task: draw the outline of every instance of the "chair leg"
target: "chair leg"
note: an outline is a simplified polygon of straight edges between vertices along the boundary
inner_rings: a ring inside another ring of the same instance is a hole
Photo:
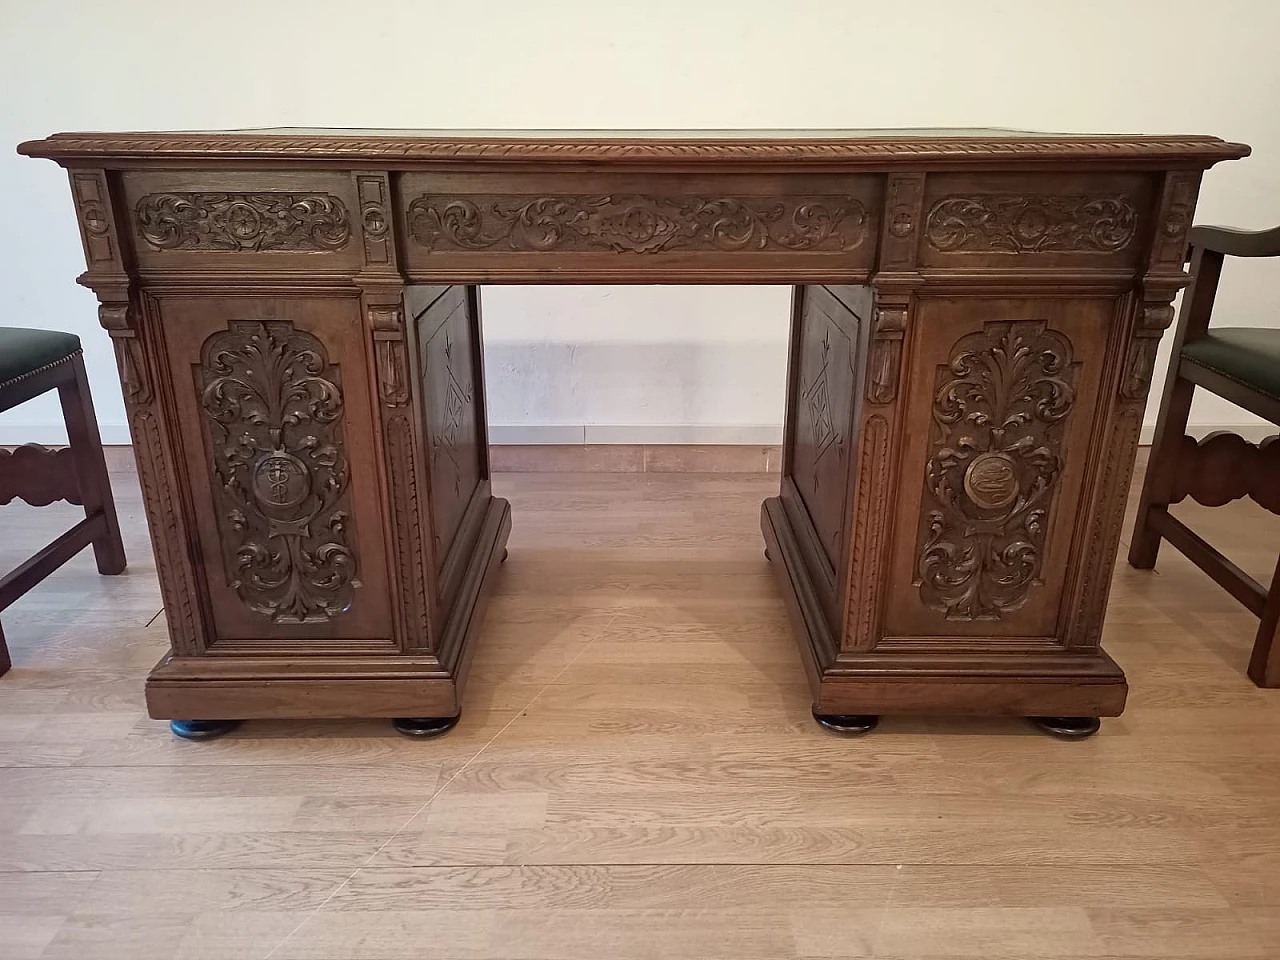
[[[112,495],[99,431],[89,389],[82,355],[78,354],[73,358],[74,377],[59,386],[59,395],[75,464],[81,499],[87,518],[101,514],[105,518],[106,531],[92,543],[99,572],[109,575],[121,573],[125,569],[126,561],[118,520]]]
[[[1128,555],[1130,566],[1149,570],[1155,565],[1162,536],[1151,526],[1150,517],[1154,512],[1167,510],[1172,494],[1173,482],[1176,474],[1178,454],[1188,419],[1195,384],[1177,376],[1177,356],[1171,360],[1170,377],[1175,378],[1160,412],[1146,470]]]
[[[2,625],[0,625],[0,677],[9,671],[11,664],[10,654],[5,639]]]
[[[1280,629],[1280,563],[1279,561],[1269,589],[1267,600],[1262,613],[1248,669],[1248,675],[1257,686],[1265,688],[1280,687],[1280,644],[1276,643]]]

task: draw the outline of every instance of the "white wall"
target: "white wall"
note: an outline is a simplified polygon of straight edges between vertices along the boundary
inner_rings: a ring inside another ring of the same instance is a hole
[[[1254,157],[1209,171],[1197,219],[1256,228],[1280,222],[1280,5],[1270,0],[1076,0],[1070,3],[1023,0],[921,0],[896,4],[865,0],[462,0],[353,3],[349,0],[232,0],[195,4],[182,0],[0,1],[0,239],[5,323],[76,330],[83,337],[104,436],[110,443],[127,440],[107,337],[97,326],[93,296],[71,282],[83,266],[64,173],[51,163],[18,158],[11,146],[59,130],[166,129],[291,125],[527,128],[1002,126],[1084,132],[1208,133],[1253,144]],[[674,290],[670,288],[490,288],[485,295],[492,419],[502,439],[531,435],[604,440],[757,440],[775,435],[781,418],[786,294],[778,288]],[[1280,323],[1280,270],[1267,264],[1230,267],[1220,299],[1221,312],[1251,323]],[[59,439],[57,406],[50,397],[0,416],[0,442]],[[1192,414],[1202,424],[1245,423],[1247,414],[1205,397]]]

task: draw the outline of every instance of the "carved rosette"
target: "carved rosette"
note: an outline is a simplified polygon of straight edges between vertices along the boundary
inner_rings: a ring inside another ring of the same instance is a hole
[[[994,620],[1022,606],[1039,580],[1050,506],[1062,468],[1064,424],[1074,405],[1076,372],[1070,341],[1043,321],[994,321],[957,342],[949,362],[938,368],[919,542],[918,583],[921,599],[951,620]]]
[[[927,243],[940,252],[1021,253],[1032,252],[1113,253],[1129,245],[1136,233],[1137,215],[1130,201],[1123,197],[1097,198],[1082,196],[1038,196],[993,194],[973,197],[949,197],[936,202],[929,211],[926,229]]]
[[[237,251],[335,251],[345,246],[352,233],[345,205],[338,198],[328,194],[177,192],[146,195],[137,202],[135,213],[139,237],[156,250]]]
[[[294,329],[290,322],[232,321],[226,331],[212,335],[203,347],[201,406],[210,423],[210,449],[228,579],[248,608],[278,623],[327,621],[349,610],[357,586],[356,557],[350,544],[352,523],[341,421],[343,400],[336,367],[330,364],[323,344],[314,335]]]
[[[742,198],[653,197],[636,195],[544,197],[506,196],[461,197],[424,195],[412,201],[407,212],[409,232],[416,242],[431,251],[482,250],[501,245],[513,251],[605,251],[640,254],[674,251],[731,251],[776,249],[839,252],[852,250],[865,240],[868,213],[859,201],[850,197],[803,197],[774,201],[763,197]]]

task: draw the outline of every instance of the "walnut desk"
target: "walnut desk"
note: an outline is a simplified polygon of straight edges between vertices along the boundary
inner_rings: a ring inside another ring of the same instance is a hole
[[[67,167],[92,288],[116,350],[172,644],[147,681],[148,711],[185,735],[216,734],[243,717],[393,717],[404,732],[433,733],[451,727],[511,521],[508,503],[490,493],[478,283],[783,283],[795,285],[782,486],[761,508],[765,545],[791,614],[819,719],[841,729],[867,729],[882,712],[947,711],[1042,716],[1057,733],[1086,735],[1125,705],[1125,677],[1098,642],[1154,357],[1184,275],[1184,247],[1204,169],[1249,150],[1211,137],[1058,136],[1007,131],[478,132],[279,129],[206,133],[61,134],[18,148]]]

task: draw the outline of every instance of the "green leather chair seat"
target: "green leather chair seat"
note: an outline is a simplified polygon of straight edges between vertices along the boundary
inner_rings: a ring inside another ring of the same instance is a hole
[[[1280,329],[1252,328],[1213,328],[1204,336],[1183,345],[1182,358],[1280,399]]]
[[[0,327],[0,385],[70,356],[82,348],[77,335],[58,331],[8,327]]]

